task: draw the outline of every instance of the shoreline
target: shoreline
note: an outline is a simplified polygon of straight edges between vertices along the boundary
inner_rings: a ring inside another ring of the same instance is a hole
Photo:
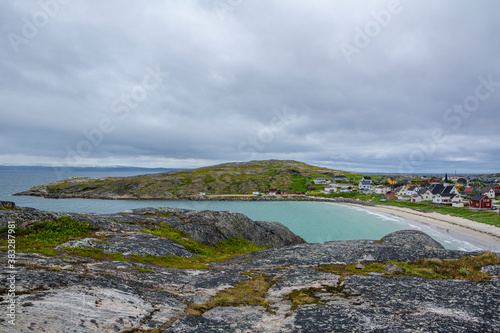
[[[467,242],[481,248],[500,252],[500,228],[487,224],[449,215],[446,215],[434,212],[427,212],[405,207],[398,207],[347,198],[323,198],[303,196],[287,196],[283,197],[279,196],[274,197],[264,196],[257,197],[252,195],[212,195],[208,196],[201,196],[178,198],[116,198],[87,198],[87,199],[110,200],[151,200],[174,201],[182,200],[191,201],[243,201],[255,202],[278,201],[302,201],[332,203],[361,207],[368,210],[372,210],[381,212],[409,220],[416,221],[442,233],[447,233],[456,238]],[[59,197],[59,199],[77,199],[74,197]]]
[[[361,205],[354,203],[341,203],[343,204],[358,207],[369,210],[381,212],[408,220],[416,221],[432,228],[440,232],[449,234],[455,238],[468,242],[476,246],[497,252],[500,252],[500,228],[490,225],[474,221],[459,217],[432,212],[424,212],[404,207],[397,207],[378,204],[373,206]]]

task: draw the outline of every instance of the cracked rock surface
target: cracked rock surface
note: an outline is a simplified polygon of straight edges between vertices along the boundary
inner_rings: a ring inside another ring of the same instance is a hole
[[[16,300],[16,326],[14,332],[147,332],[154,329],[158,332],[277,332],[500,332],[500,283],[498,266],[485,266],[484,271],[497,276],[486,282],[477,283],[450,279],[426,279],[415,277],[387,277],[375,275],[352,275],[343,277],[314,269],[320,264],[349,263],[394,260],[403,262],[423,258],[455,259],[472,253],[447,250],[424,233],[416,231],[401,231],[390,234],[379,241],[366,240],[330,242],[319,244],[298,243],[244,255],[222,263],[209,264],[209,269],[183,269],[120,261],[104,261],[86,257],[60,257],[29,253],[17,253],[15,268]],[[174,249],[189,252],[168,240],[148,234],[140,234],[136,228],[168,221],[171,225],[191,223],[210,228],[227,237],[234,215],[186,212],[173,209],[154,209],[114,215],[72,214],[74,218],[84,219],[104,230],[107,236],[106,243],[90,238],[72,241],[68,245],[98,247],[105,251],[163,255]],[[198,314],[189,311],[190,306],[206,304],[216,295],[252,279],[256,275],[265,276],[271,283],[265,294],[266,304],[233,306],[218,304]],[[7,252],[0,252],[0,332],[9,332],[12,328],[8,322],[8,287],[11,275]],[[27,211],[0,211],[0,221],[14,220],[21,225],[33,223],[26,214],[44,219],[51,214],[60,217],[62,213]],[[307,290],[311,301],[294,305],[291,294]],[[235,230],[245,230],[246,226],[236,226]],[[294,238],[282,235],[281,240]],[[266,232],[279,229],[268,228]]]

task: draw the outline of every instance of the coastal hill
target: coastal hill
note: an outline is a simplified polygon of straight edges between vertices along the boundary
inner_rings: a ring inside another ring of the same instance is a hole
[[[72,178],[44,185],[37,186],[16,195],[40,196],[50,198],[83,198],[106,199],[176,199],[196,196],[203,192],[209,194],[237,194],[257,192],[267,192],[269,188],[274,188],[296,192],[305,192],[315,177],[333,176],[335,174],[345,174],[345,172],[310,165],[295,161],[266,160],[268,161],[257,161],[229,163],[195,169],[177,170],[169,172],[128,177],[86,178]]]
[[[117,214],[87,214],[41,211],[29,208],[16,207],[14,203],[0,201],[0,266],[1,270],[0,331],[33,332],[118,332],[126,333],[257,332],[499,332],[500,328],[500,258],[493,253],[448,250],[423,232],[412,230],[397,231],[377,240],[356,240],[309,244],[277,222],[252,221],[244,215],[230,212],[196,211],[171,208],[140,208]],[[15,233],[15,252],[10,250]]]

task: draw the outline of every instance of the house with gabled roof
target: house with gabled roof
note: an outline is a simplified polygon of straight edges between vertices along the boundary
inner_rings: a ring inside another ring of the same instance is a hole
[[[314,184],[319,185],[317,184],[323,185],[327,185],[331,183],[332,181],[328,178],[320,177],[313,179]]]
[[[490,199],[494,199],[496,195],[495,190],[492,188],[485,188],[481,190],[480,189],[480,194],[488,196]]]
[[[428,189],[426,188],[425,188],[418,190],[416,193],[422,197],[422,201],[431,201],[433,200],[433,196],[432,192]]]
[[[358,188],[361,190],[372,190],[372,182],[367,180],[361,180],[358,184]]]
[[[394,200],[395,198],[395,192],[391,191],[391,192],[386,193],[386,200]]]
[[[410,201],[413,203],[419,203],[423,201],[423,199],[421,195],[417,194],[413,194],[411,197]]]
[[[342,175],[334,175],[333,177],[333,181],[340,182],[347,182],[348,180],[348,178],[346,176]]]
[[[477,194],[479,195],[476,195],[472,198],[471,199],[469,203],[469,208],[474,209],[491,209],[492,207],[492,203],[490,198],[485,195]]]
[[[385,194],[391,191],[393,189],[389,186],[380,185],[375,188],[375,193],[378,194]]]

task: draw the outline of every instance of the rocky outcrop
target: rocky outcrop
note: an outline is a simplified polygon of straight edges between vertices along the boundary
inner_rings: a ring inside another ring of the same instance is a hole
[[[54,212],[48,212],[27,208],[21,208],[17,210],[0,211],[0,228],[5,227],[9,221],[15,221],[19,227],[25,228],[37,222],[59,219],[65,215],[79,221],[88,221],[95,227],[103,230],[128,232],[139,231],[147,228],[152,229],[157,228],[164,224],[169,225],[178,230],[184,231],[196,241],[204,244],[211,245],[233,238],[240,237],[258,245],[272,248],[304,243],[303,239],[291,232],[288,228],[277,222],[254,221],[242,214],[233,212],[200,211],[172,208],[146,208],[131,210],[127,212],[116,214],[89,214]]]
[[[154,227],[164,223],[178,228],[184,225],[186,233],[210,244],[212,238],[203,236],[204,230],[221,239],[236,235],[253,239],[247,232],[265,235],[263,243],[278,242],[280,246],[234,258],[228,261],[208,264],[208,269],[191,269],[171,268],[148,263],[106,260],[69,255],[49,256],[33,253],[16,253],[15,268],[10,267],[7,252],[0,252],[2,271],[0,275],[0,332],[14,329],[8,321],[8,287],[14,282],[16,289],[16,332],[183,332],[487,332],[500,332],[500,284],[498,264],[487,266],[482,270],[497,276],[488,281],[479,283],[448,279],[430,279],[374,273],[362,275],[361,268],[351,275],[340,276],[317,268],[322,264],[361,263],[365,265],[392,260],[403,262],[424,258],[454,259],[472,254],[461,251],[447,250],[424,233],[416,231],[401,231],[390,234],[379,240],[336,241],[319,244],[305,244],[273,223],[253,222],[240,214],[163,208],[134,210],[123,214],[98,215],[94,214],[70,214],[74,219],[85,220],[100,228],[93,236],[67,242],[61,247],[97,248],[109,253],[161,256],[172,254],[189,257],[195,256],[173,240],[139,232],[144,227]],[[34,221],[63,216],[67,213],[44,212],[23,208],[15,211],[0,211],[0,222],[13,221],[19,225],[32,225]],[[219,295],[241,288],[252,281],[259,281],[252,287],[244,287],[236,305]],[[246,301],[263,288],[262,302]]]

